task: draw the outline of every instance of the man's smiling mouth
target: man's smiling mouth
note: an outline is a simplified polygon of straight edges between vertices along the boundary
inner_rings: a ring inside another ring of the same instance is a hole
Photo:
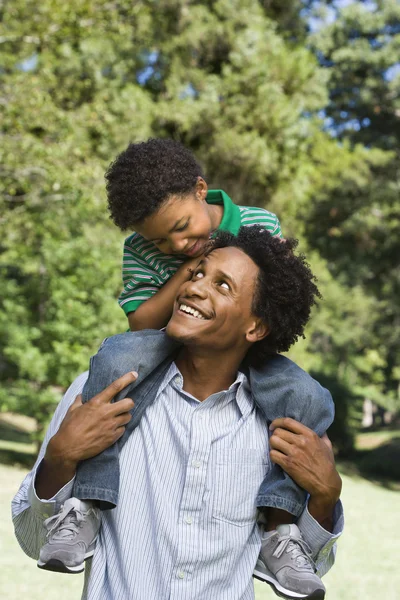
[[[204,315],[199,311],[198,310],[183,303],[179,303],[179,310],[196,318],[202,320],[208,320],[209,318]]]

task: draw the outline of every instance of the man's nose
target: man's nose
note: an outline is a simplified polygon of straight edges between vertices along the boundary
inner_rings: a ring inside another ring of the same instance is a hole
[[[185,292],[189,296],[194,296],[205,299],[208,295],[208,288],[209,284],[204,277],[199,279],[190,280],[187,284]]]

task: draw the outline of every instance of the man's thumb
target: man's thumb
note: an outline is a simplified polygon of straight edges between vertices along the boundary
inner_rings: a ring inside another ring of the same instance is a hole
[[[80,393],[75,399],[71,406],[70,405],[70,410],[74,410],[79,407],[82,406],[82,396]]]

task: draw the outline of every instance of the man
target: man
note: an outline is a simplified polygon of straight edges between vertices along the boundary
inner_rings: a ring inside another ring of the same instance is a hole
[[[262,353],[269,333],[267,323],[258,316],[255,306],[260,304],[259,281],[266,275],[257,265],[256,254],[267,235],[271,248],[283,256],[281,243],[264,232],[249,229],[234,239],[226,233],[181,288],[166,333],[169,338],[180,344],[161,366],[146,377],[146,389],[137,387],[132,423],[141,416],[140,423],[130,436],[125,436],[120,458],[121,475],[117,509],[103,512],[101,533],[96,546],[90,572],[86,572],[84,598],[91,600],[128,598],[241,599],[254,598],[251,577],[261,545],[260,533],[255,520],[258,488],[270,467],[267,423],[255,408],[245,373],[238,370],[245,358],[252,360]],[[129,422],[133,402],[126,398],[109,405],[110,399],[123,389],[131,386],[137,376],[131,373],[84,404],[74,398],[82,389],[86,376],[80,376],[67,393],[52,422],[36,469],[26,478],[14,500],[14,518],[17,537],[24,551],[35,558],[43,541],[42,522],[70,498],[77,466],[83,460],[98,454],[120,438]],[[336,505],[340,492],[340,480],[334,468],[332,458],[323,441],[305,427],[289,420],[275,422],[277,427],[271,437],[271,458],[287,470],[310,494],[308,504],[296,524],[310,546],[321,576],[333,562],[333,545],[341,525],[340,506]],[[307,552],[304,545],[286,542],[283,535],[280,542],[287,557],[285,572],[291,569],[311,579],[312,573],[302,571]],[[73,536],[84,516],[78,506],[64,517],[57,534],[66,539]],[[99,377],[112,373],[112,343],[105,343]],[[147,337],[165,336],[157,331],[123,335],[132,337],[131,349],[139,340],[144,350]],[[155,401],[140,415],[144,396],[155,393]],[[298,465],[298,459],[309,462],[316,457],[312,470]],[[323,590],[318,588],[318,594],[297,597],[323,598]],[[302,260],[298,259],[295,267],[301,269]],[[96,376],[94,362],[91,377]]]

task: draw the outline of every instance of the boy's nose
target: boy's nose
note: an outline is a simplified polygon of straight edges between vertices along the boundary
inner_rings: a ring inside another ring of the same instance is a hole
[[[171,246],[174,252],[180,253],[182,252],[186,249],[187,245],[188,244],[187,239],[176,239],[171,241]]]

